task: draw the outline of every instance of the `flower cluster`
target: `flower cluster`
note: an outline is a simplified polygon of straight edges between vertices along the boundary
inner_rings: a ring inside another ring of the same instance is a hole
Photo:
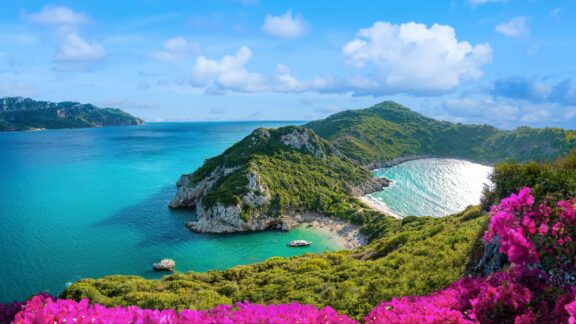
[[[22,302],[14,301],[15,302],[4,304],[0,303],[0,323],[9,323],[15,316],[18,313],[22,310],[27,303],[26,302]],[[43,298],[48,298],[50,294],[44,293],[37,295]]]
[[[491,211],[490,226],[484,238],[487,242],[497,238],[500,243],[500,252],[506,255],[512,264],[520,265],[537,264],[547,271],[555,274],[557,278],[575,273],[575,262],[576,244],[573,240],[576,234],[576,199],[562,200],[549,207],[548,202],[543,202],[536,206],[530,188],[523,188],[519,193],[502,200],[499,206],[494,206]]]
[[[519,281],[513,273],[498,273],[485,280],[481,278],[465,278],[461,279],[445,289],[426,296],[396,298],[381,304],[370,312],[365,319],[365,323],[478,323],[511,322],[529,319],[528,324],[536,318],[528,306],[533,297],[531,291]]]
[[[173,310],[159,310],[141,309],[135,306],[108,308],[98,304],[90,305],[88,299],[84,299],[79,302],[62,299],[53,299],[44,295],[37,295],[29,300],[23,308],[14,318],[14,323],[151,323],[341,323],[346,324],[357,323],[344,315],[341,315],[328,306],[320,310],[310,305],[302,305],[297,303],[277,305],[266,305],[251,304],[247,302],[234,305],[221,305],[209,311],[186,310],[178,313]]]
[[[463,278],[445,289],[427,296],[395,298],[376,307],[365,318],[366,323],[518,323],[565,323],[576,324],[576,288],[574,284],[575,245],[572,239],[576,234],[576,200],[561,200],[551,207],[544,202],[536,206],[530,188],[524,188],[519,193],[502,200],[499,206],[494,206],[490,213],[490,226],[484,237],[486,243],[496,239],[500,244],[499,251],[507,256],[512,265],[507,271],[497,272],[486,278]]]

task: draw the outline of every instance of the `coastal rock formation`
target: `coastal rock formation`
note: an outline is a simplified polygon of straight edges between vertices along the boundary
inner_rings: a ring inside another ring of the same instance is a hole
[[[322,158],[326,158],[326,152],[316,145],[311,141],[310,132],[294,129],[293,131],[287,134],[281,136],[281,143],[289,147],[292,147],[299,150],[303,148],[308,152],[318,157]],[[336,150],[332,150],[331,152],[338,156],[341,154]]]
[[[175,266],[175,261],[171,259],[163,259],[158,263],[154,263],[153,265],[153,269],[159,271],[172,271]]]
[[[177,190],[175,197],[172,200],[169,205],[171,208],[194,207],[198,204],[203,196],[205,196],[212,187],[217,181],[231,173],[235,172],[239,168],[232,168],[218,167],[210,173],[204,178],[199,181],[195,181],[195,179],[189,175],[182,175],[176,184]]]
[[[372,177],[363,182],[352,187],[350,191],[353,196],[358,197],[373,193],[380,191],[389,186],[392,182],[391,180],[384,177],[380,178]]]
[[[338,181],[339,190],[348,194],[365,194],[380,190],[389,183],[386,179],[376,179],[365,169],[342,159],[341,154],[331,145],[317,136],[313,131],[301,127],[290,126],[277,129],[257,129],[252,134],[233,146],[221,155],[206,161],[202,167],[192,174],[182,175],[177,184],[177,191],[169,206],[173,208],[195,208],[197,220],[186,224],[190,229],[197,232],[222,233],[271,229],[288,230],[296,224],[303,222],[302,215],[311,210],[309,206],[302,206],[297,182],[302,181],[300,168],[305,167],[300,161],[306,160],[318,168],[317,178],[307,179],[312,186],[327,181],[329,175],[339,178],[354,177],[354,181]],[[272,161],[277,155],[283,159]],[[276,162],[286,164],[285,168],[280,166]],[[274,190],[270,189],[270,184],[275,185]],[[322,200],[318,196],[318,205]]]

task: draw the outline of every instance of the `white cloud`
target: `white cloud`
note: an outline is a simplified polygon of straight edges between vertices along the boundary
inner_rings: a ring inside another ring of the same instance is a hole
[[[215,60],[207,58],[203,56],[198,57],[193,67],[190,82],[192,86],[204,89],[205,93],[214,94],[224,94],[228,92],[250,93],[271,92],[285,93],[315,91],[326,92],[340,92],[336,88],[337,82],[331,79],[323,78],[314,78],[310,80],[304,81],[299,80],[292,75],[289,67],[278,63],[275,75],[267,75],[260,73],[248,71],[245,65],[252,59],[252,51],[247,47],[241,47],[235,55],[225,55],[221,60]]]
[[[504,98],[494,98],[482,96],[481,97],[465,98],[454,98],[444,99],[442,103],[436,112],[436,116],[446,120],[459,121],[465,123],[487,124],[502,128],[511,129],[520,126],[542,127],[551,126],[570,128],[574,128],[576,121],[576,107],[572,106],[568,107],[553,103],[535,103],[520,99]]]
[[[346,44],[343,48],[343,53],[346,61],[353,66],[360,68],[368,66],[376,68],[376,76],[371,78],[360,77],[355,80],[357,87],[383,94],[388,93],[436,94],[448,92],[457,87],[462,80],[477,79],[484,75],[480,67],[491,62],[493,52],[489,44],[472,45],[465,41],[458,41],[453,28],[446,25],[433,24],[429,29],[426,25],[412,22],[398,25],[385,22],[377,22],[371,27],[358,31],[356,38]]]
[[[209,59],[203,56],[198,57],[192,71],[192,84],[198,86],[205,86],[207,92],[218,93],[226,90],[230,90],[242,92],[257,92],[265,90],[265,85],[264,78],[261,74],[248,72],[244,66],[252,58],[252,51],[247,47],[241,47],[235,55],[226,55],[219,61]]]
[[[270,35],[282,38],[297,38],[302,36],[306,33],[307,29],[307,24],[300,13],[298,13],[293,17],[291,12],[289,9],[284,15],[278,16],[267,15],[265,19],[264,25],[262,26],[262,30]]]
[[[289,67],[281,64],[276,65],[276,73],[266,74],[250,71],[245,67],[252,57],[252,51],[246,47],[242,47],[233,55],[227,55],[219,60],[212,59],[202,56],[197,58],[192,70],[190,84],[211,94],[223,94],[229,91],[249,93],[262,92],[295,93],[313,92],[322,93],[344,93],[357,96],[376,96],[401,93],[416,95],[437,95],[452,91],[464,80],[480,78],[483,74],[481,67],[491,61],[492,49],[488,44],[472,45],[466,41],[457,41],[454,30],[451,26],[434,25],[429,28],[422,24],[411,23],[396,25],[384,22],[377,22],[374,26],[359,31],[356,38],[343,47],[344,60],[356,68],[352,74],[344,77],[331,75],[318,76],[302,80],[293,75]]]
[[[559,19],[560,19],[561,8],[557,7],[558,8],[555,8],[549,12],[549,15],[558,20]]]
[[[62,35],[60,42],[60,46],[54,58],[55,62],[68,62],[73,61],[77,62],[86,61],[94,61],[103,59],[105,56],[105,52],[102,46],[95,43],[89,43],[77,34],[73,32]]]
[[[83,13],[78,13],[66,7],[62,6],[45,6],[41,12],[35,13],[29,15],[28,18],[32,21],[38,23],[52,25],[80,25],[88,22],[91,20]]]
[[[86,41],[80,33],[80,26],[90,22],[90,18],[84,13],[80,13],[63,6],[45,6],[42,11],[28,15],[29,20],[36,23],[53,26],[57,47],[55,55],[53,59],[54,64],[54,69],[58,71],[88,71],[94,69],[106,56],[106,52],[103,46],[95,42]]]
[[[200,46],[193,42],[188,41],[186,38],[180,36],[172,38],[166,40],[163,45],[163,50],[152,52],[150,56],[154,59],[162,61],[182,61],[191,56],[199,52]]]
[[[527,17],[519,16],[520,17],[515,17],[506,22],[498,24],[495,28],[496,31],[508,37],[517,38],[528,37],[530,33],[530,30],[528,26],[528,21]]]

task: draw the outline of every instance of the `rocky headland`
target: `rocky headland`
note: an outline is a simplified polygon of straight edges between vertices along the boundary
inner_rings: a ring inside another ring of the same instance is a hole
[[[317,186],[328,175],[344,180],[333,183],[338,187],[337,192],[350,196],[361,196],[378,191],[389,184],[388,179],[378,179],[372,176],[368,170],[353,163],[345,158],[331,145],[306,128],[289,126],[274,130],[270,129],[258,129],[220,156],[206,161],[203,167],[192,174],[182,175],[178,181],[176,194],[170,203],[170,208],[192,208],[196,210],[197,220],[187,224],[188,228],[196,232],[209,233],[224,233],[267,230],[265,229],[288,230],[297,225],[304,223],[312,223],[315,227],[328,228],[333,232],[345,237],[346,245],[352,247],[365,244],[365,240],[358,231],[360,227],[345,220],[341,221],[322,216],[320,208],[311,208],[300,201],[298,188],[290,186],[290,182],[299,182],[302,175],[290,168],[277,168],[272,161],[260,158],[265,151],[268,156],[290,156],[295,159],[305,158],[316,165],[323,174],[318,174],[316,178],[309,179],[310,185]],[[279,193],[277,184],[272,184],[274,177],[286,178]],[[292,203],[282,204],[283,199]],[[340,168],[333,168],[334,163]]]

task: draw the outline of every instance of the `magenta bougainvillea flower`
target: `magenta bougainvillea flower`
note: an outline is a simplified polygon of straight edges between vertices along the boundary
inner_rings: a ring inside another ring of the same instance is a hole
[[[14,318],[14,323],[151,323],[285,323],[340,323],[344,324],[357,323],[346,316],[339,314],[330,307],[318,309],[310,305],[303,305],[296,303],[276,305],[259,305],[246,302],[233,305],[221,305],[209,311],[186,310],[179,313],[173,310],[156,310],[144,309],[134,306],[109,308],[96,304],[90,305],[88,299],[83,299],[78,302],[72,300],[56,299],[42,295],[37,295],[29,300],[21,311]]]

